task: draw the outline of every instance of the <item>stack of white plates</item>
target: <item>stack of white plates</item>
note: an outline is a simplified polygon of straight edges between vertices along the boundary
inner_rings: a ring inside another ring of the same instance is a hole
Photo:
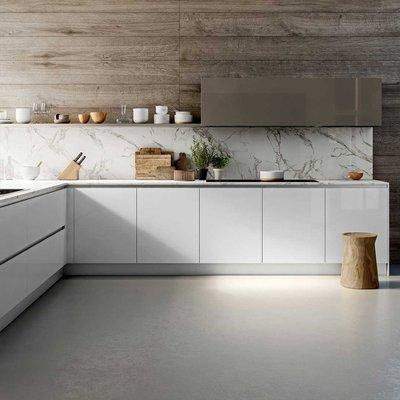
[[[10,119],[0,119],[0,124],[8,124],[12,123],[12,120]]]

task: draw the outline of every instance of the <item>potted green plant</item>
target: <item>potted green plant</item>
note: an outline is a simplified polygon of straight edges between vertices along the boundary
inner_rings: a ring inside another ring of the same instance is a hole
[[[208,171],[208,167],[213,157],[213,149],[211,145],[201,138],[200,139],[194,138],[193,143],[191,147],[191,159],[197,170],[197,175],[199,180],[206,180],[207,175]]]
[[[231,156],[225,152],[218,150],[219,151],[215,152],[212,158],[211,163],[213,167],[214,176],[215,180],[221,180],[223,170],[229,163],[231,159]]]

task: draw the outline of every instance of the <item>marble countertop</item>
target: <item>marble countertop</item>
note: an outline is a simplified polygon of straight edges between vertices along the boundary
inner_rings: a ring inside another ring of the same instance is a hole
[[[338,187],[350,187],[354,188],[363,187],[377,187],[388,188],[389,184],[387,182],[375,180],[362,180],[358,181],[340,180],[327,180],[316,182],[217,182],[195,181],[146,180],[89,180],[67,181],[50,180],[46,181],[6,180],[0,182],[0,189],[11,189],[16,188],[24,190],[0,196],[0,207],[55,191],[67,187],[167,187],[251,187],[274,188],[307,187],[317,188]]]

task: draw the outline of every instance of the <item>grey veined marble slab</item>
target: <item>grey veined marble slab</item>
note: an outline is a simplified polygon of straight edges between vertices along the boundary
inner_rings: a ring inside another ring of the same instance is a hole
[[[372,151],[373,135],[373,128],[215,128],[169,127],[95,126],[63,125],[9,125],[0,127],[0,157],[6,160],[10,156],[13,164],[16,178],[20,178],[20,165],[35,165],[42,160],[43,165],[39,179],[54,179],[67,164],[72,159],[81,151],[87,156],[81,172],[81,179],[129,179],[134,177],[134,153],[141,147],[158,146],[172,151],[190,153],[190,146],[194,136],[202,136],[213,140],[232,155],[233,159],[224,176],[232,178],[256,178],[260,169],[284,169],[288,178],[342,179],[348,170],[355,169],[363,171],[366,179],[372,179],[373,163]]]

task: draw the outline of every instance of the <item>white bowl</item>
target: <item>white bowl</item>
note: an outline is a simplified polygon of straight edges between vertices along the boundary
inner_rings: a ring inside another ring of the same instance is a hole
[[[263,181],[280,181],[284,180],[284,171],[280,170],[273,170],[269,171],[260,171],[260,180]]]
[[[32,180],[36,179],[39,175],[40,171],[40,167],[34,166],[22,166],[21,169],[22,178],[28,180]]]

